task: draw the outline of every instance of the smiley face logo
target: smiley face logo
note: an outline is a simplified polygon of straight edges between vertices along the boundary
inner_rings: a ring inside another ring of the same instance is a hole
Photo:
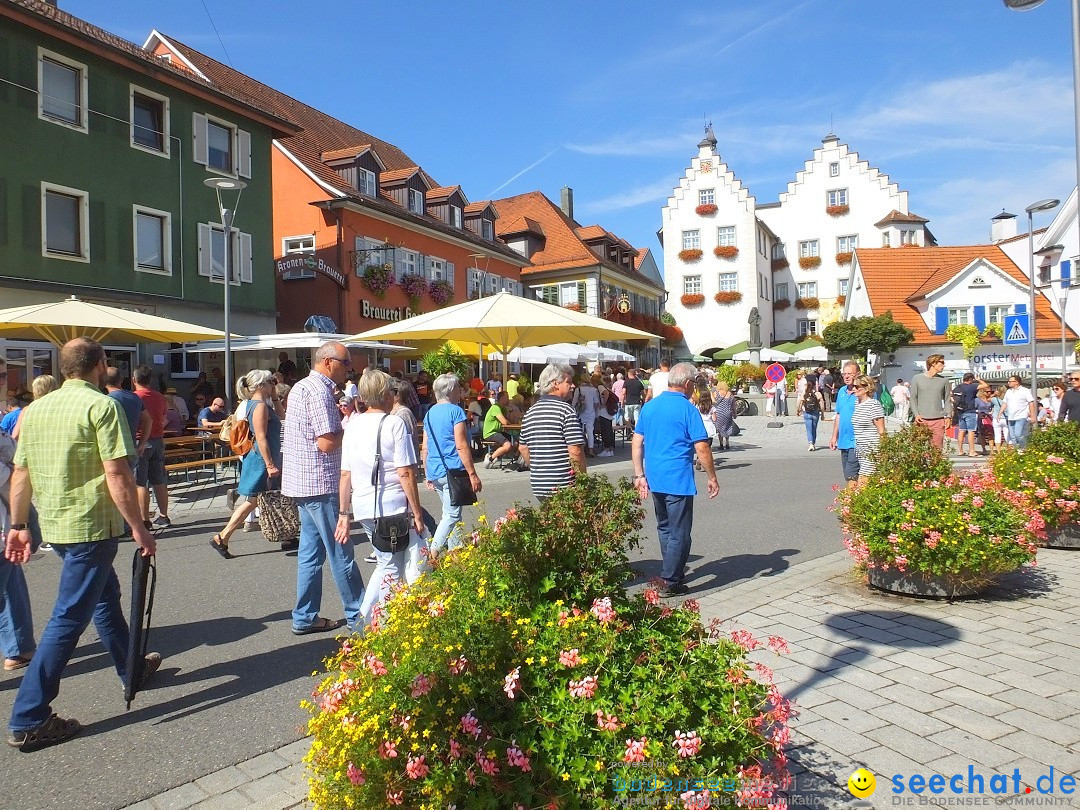
[[[873,774],[868,770],[864,768],[858,768],[848,779],[848,788],[852,795],[858,798],[864,798],[873,794],[876,788],[876,780]]]

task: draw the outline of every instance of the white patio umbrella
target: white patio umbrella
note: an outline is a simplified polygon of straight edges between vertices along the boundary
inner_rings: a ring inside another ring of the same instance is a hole
[[[562,353],[571,358],[571,362],[596,361],[600,359],[603,350],[597,347],[568,343],[554,343],[541,347],[548,351],[557,351]]]
[[[617,362],[636,363],[636,357],[627,352],[612,348],[606,347],[598,347],[601,354],[599,359],[603,362]]]
[[[758,350],[759,360],[766,362],[791,362],[797,359],[795,355],[785,352],[769,348],[762,348]],[[734,355],[733,359],[738,362],[745,362],[751,359],[751,350],[745,350]]]
[[[534,346],[514,348],[504,356],[501,352],[492,352],[487,355],[489,360],[505,360],[512,362],[541,365],[551,363],[568,363],[577,362],[577,357],[564,354],[549,347]]]
[[[826,362],[829,355],[828,350],[823,346],[816,346],[798,350],[794,354],[795,358],[802,360]]]

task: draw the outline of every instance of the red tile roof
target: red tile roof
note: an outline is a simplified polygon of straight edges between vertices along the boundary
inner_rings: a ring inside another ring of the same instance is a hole
[[[304,128],[298,134],[279,140],[280,144],[323,184],[363,205],[495,252],[516,264],[520,264],[522,260],[519,254],[500,243],[487,241],[468,229],[455,228],[433,217],[408,211],[391,196],[381,192],[377,198],[365,197],[322,161],[323,154],[352,148],[359,144],[369,144],[382,163],[386,171],[380,174],[381,179],[403,172],[409,177],[418,170],[429,188],[439,185],[410,157],[398,147],[337,119],[225,65],[170,37],[166,37],[172,46],[215,84],[233,92],[242,92],[258,99],[271,110],[296,122]]]
[[[31,23],[44,24],[51,29],[68,33],[78,40],[90,40],[89,45],[107,53],[118,61],[124,61],[143,73],[149,73],[164,82],[213,94],[231,108],[238,104],[252,111],[258,119],[266,121],[277,131],[283,133],[294,133],[297,128],[290,117],[265,105],[256,97],[203,80],[183,67],[171,64],[139,46],[59,9],[56,5],[38,0],[7,0],[0,4],[0,15],[7,17],[21,16]]]
[[[913,213],[903,213],[895,209],[885,217],[875,224],[875,227],[880,227],[886,224],[897,222],[920,223],[927,223],[929,220]]]
[[[605,229],[598,225],[592,225],[583,227],[576,228],[576,233],[581,240],[585,241],[611,236]]]
[[[640,270],[641,265],[650,251],[646,246],[642,248],[637,248],[637,254],[634,259],[634,266],[636,270]]]
[[[565,215],[562,209],[538,190],[496,201],[501,217],[496,224],[496,232],[502,237],[518,234],[526,231],[535,232],[538,225],[545,238],[542,248],[531,256],[532,267],[522,269],[522,275],[539,272],[600,265],[609,270],[621,273],[651,287],[658,287],[654,282],[636,271],[599,256],[586,245],[581,236],[582,231],[593,233],[593,229],[632,250],[627,243],[598,226],[583,227]]]
[[[438,200],[447,199],[456,192],[462,197],[466,197],[459,184],[454,186],[430,188],[426,193],[427,200]]]
[[[464,214],[477,214],[481,213],[490,206],[494,211],[494,207],[490,200],[483,200],[467,204],[464,209]]]
[[[381,184],[394,183],[408,180],[415,175],[420,172],[420,168],[414,165],[413,166],[390,170],[380,173],[379,178]]]
[[[977,245],[949,247],[856,249],[856,259],[874,314],[879,315],[891,310],[894,319],[911,329],[915,335],[914,344],[940,344],[944,337],[933,334],[914,304],[944,285],[975,261],[983,258],[1024,286],[1028,285],[1027,277],[998,245]],[[1060,334],[1060,320],[1045,297],[1039,294],[1036,299],[1036,323],[1042,331],[1051,328],[1054,334]]]
[[[342,149],[333,150],[322,153],[321,158],[322,162],[327,162],[339,159],[349,158],[353,158],[371,149],[371,144],[363,144],[361,145],[353,146]]]

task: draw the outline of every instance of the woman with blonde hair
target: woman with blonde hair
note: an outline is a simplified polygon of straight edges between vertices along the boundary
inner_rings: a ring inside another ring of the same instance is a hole
[[[55,377],[51,375],[40,375],[34,378],[31,387],[34,402],[59,388],[59,383]],[[20,409],[15,425],[10,434],[13,439],[18,440],[22,421],[31,404],[29,404]]]
[[[232,534],[256,508],[258,495],[268,490],[270,480],[281,475],[281,423],[274,393],[276,389],[271,373],[263,369],[255,369],[237,382],[237,394],[241,401],[236,414],[237,421],[248,421],[254,440],[251,448],[243,458],[237,494],[245,498],[236,508],[225,527],[210,540],[211,547],[227,560],[232,558],[229,548],[229,541]]]
[[[720,449],[730,449],[729,441],[735,430],[734,416],[735,412],[735,399],[731,392],[727,382],[719,380],[716,385],[716,395],[713,401],[709,416],[715,427],[715,434],[719,442]]]
[[[857,401],[852,418],[852,423],[855,440],[856,456],[859,462],[858,484],[864,484],[875,471],[876,466],[872,456],[879,446],[881,437],[885,434],[885,415],[881,403],[872,396],[877,386],[872,378],[864,374],[856,377],[853,384]]]

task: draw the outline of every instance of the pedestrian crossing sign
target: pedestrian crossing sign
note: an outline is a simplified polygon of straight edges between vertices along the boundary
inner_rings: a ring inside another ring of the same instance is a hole
[[[1021,314],[1006,315],[1004,319],[1003,330],[1003,345],[1007,346],[1028,344],[1029,340],[1029,316],[1026,312]]]

